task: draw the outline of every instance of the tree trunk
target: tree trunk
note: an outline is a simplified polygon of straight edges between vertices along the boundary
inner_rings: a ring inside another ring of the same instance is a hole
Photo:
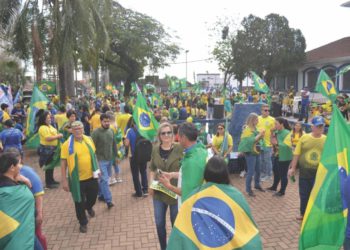
[[[96,68],[94,68],[95,78],[94,76],[95,90],[96,94],[99,93],[99,71],[98,67]]]
[[[64,104],[66,100],[67,91],[66,90],[66,83],[65,78],[66,80],[65,73],[65,69],[64,65],[60,64],[58,67],[59,86],[59,88],[60,103],[63,104]]]
[[[70,60],[66,62],[64,67],[65,69],[65,75],[66,83],[67,95],[70,97],[74,97],[75,95],[75,90],[74,73],[74,64],[73,59],[70,59]]]

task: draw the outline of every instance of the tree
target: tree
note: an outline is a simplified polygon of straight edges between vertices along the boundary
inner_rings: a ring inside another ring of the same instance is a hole
[[[124,80],[125,84],[124,95],[128,96],[131,89],[131,83],[142,77],[145,67],[147,66],[156,73],[158,69],[168,65],[167,60],[170,59],[174,60],[179,51],[179,47],[171,41],[171,36],[166,32],[161,23],[146,15],[124,8],[119,5],[114,5],[113,12],[113,21],[110,27],[109,33],[111,40],[110,47],[110,53],[104,57],[110,71],[121,72],[118,75],[114,74],[112,80]]]
[[[220,64],[225,64],[230,66],[230,72],[234,74],[236,79],[241,83],[249,71],[253,70],[259,74],[265,73],[264,77],[265,81],[269,84],[272,78],[281,74],[287,74],[295,70],[305,59],[305,50],[306,46],[305,39],[299,29],[294,29],[289,27],[288,21],[285,17],[274,14],[270,14],[264,19],[251,15],[243,19],[241,23],[241,27],[234,36],[230,38],[232,49],[232,54],[225,57],[216,57]],[[225,54],[225,50],[218,48],[220,52],[214,52],[217,54]]]
[[[226,89],[227,84],[230,80],[234,73],[233,68],[234,70],[234,63],[232,49],[232,40],[236,37],[237,27],[234,21],[225,19],[219,19],[215,24],[215,28],[212,30],[218,34],[221,32],[221,38],[216,43],[214,48],[212,52],[214,59],[218,62],[219,68],[224,74],[224,89]]]
[[[102,1],[86,0],[71,0],[59,1],[50,1],[50,13],[52,22],[50,25],[51,29],[50,50],[49,49],[51,63],[58,66],[58,70],[61,102],[65,102],[67,91],[69,96],[74,96],[74,90],[73,71],[74,67],[81,58],[87,58],[93,47],[98,54],[107,52],[109,37],[100,12],[101,9],[108,9],[104,6],[111,6],[111,1],[107,0]]]

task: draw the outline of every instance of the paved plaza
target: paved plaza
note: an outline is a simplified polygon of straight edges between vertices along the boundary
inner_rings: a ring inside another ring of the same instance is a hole
[[[89,221],[87,234],[79,233],[79,225],[75,215],[74,205],[70,194],[61,189],[45,190],[44,201],[44,215],[43,230],[47,238],[49,249],[148,249],[160,249],[158,242],[154,220],[152,201],[151,197],[134,199],[131,195],[134,191],[128,161],[123,161],[121,165],[123,182],[113,185],[111,190],[115,207],[108,211],[106,204],[98,201],[94,208],[97,215]],[[254,198],[246,197],[256,222],[261,233],[264,249],[297,249],[300,224],[295,219],[299,212],[298,182],[288,184],[285,197],[281,198],[272,197],[271,193],[256,192],[257,196]],[[25,151],[25,163],[35,168],[43,180],[43,172],[38,166],[38,159],[35,151]],[[233,185],[244,192],[244,178],[240,178],[239,175],[231,175]],[[60,181],[60,169],[56,168],[55,173],[56,180]],[[262,183],[263,188],[269,187],[270,183]],[[168,232],[170,232],[170,223],[168,219]]]

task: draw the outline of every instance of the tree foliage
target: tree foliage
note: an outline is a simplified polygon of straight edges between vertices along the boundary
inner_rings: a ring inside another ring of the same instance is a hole
[[[268,85],[273,77],[283,74],[287,74],[296,70],[299,65],[305,60],[305,50],[306,46],[305,39],[299,29],[290,28],[288,21],[285,17],[275,14],[270,14],[263,19],[253,15],[246,16],[241,23],[241,27],[231,39],[232,53],[230,56],[222,57],[215,57],[221,64],[232,65],[231,69],[238,81],[242,82],[248,72],[252,70],[260,74],[264,73],[264,77]],[[221,49],[220,54],[225,52]],[[215,51],[214,55],[220,53]]]
[[[113,11],[113,21],[110,27],[109,34],[111,39],[110,48],[110,53],[105,57],[105,61],[108,65],[110,71],[114,71],[111,80],[114,81],[123,80],[125,83],[125,95],[129,94],[131,87],[131,83],[142,77],[146,66],[156,73],[158,69],[169,65],[167,62],[170,59],[174,60],[179,51],[179,47],[171,41],[171,36],[166,32],[161,23],[146,15],[118,6],[114,6]]]

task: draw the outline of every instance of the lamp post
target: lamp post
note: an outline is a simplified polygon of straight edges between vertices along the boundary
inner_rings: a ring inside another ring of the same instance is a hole
[[[190,50],[186,50],[185,52],[186,58],[185,56],[186,70],[186,83],[187,81],[187,55],[189,51]]]

